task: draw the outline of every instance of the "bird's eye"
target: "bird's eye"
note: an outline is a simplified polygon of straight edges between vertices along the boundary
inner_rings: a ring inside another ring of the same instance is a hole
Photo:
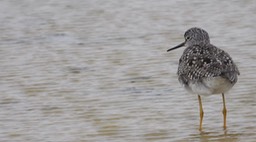
[[[186,36],[186,40],[189,40],[190,39],[189,35],[187,38]]]

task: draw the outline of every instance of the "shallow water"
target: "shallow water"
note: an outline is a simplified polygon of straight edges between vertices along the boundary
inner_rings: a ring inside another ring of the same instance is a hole
[[[180,142],[189,141],[214,141],[223,142],[254,141],[256,137],[256,86],[255,82],[256,40],[255,14],[256,4],[253,0],[227,2],[216,0],[206,2],[202,0],[192,1],[187,0],[165,1],[137,1],[133,0],[125,1],[112,0],[108,1],[92,0],[64,1],[51,0],[37,1],[33,0],[19,1],[4,0],[0,2],[0,62],[1,72],[0,89],[1,93],[0,106],[0,141],[24,141],[28,142],[41,141],[74,141],[78,142],[107,141],[115,142],[126,141],[167,141],[176,141]],[[227,121],[228,129],[224,131],[222,127],[222,101],[220,95],[202,98],[205,112],[203,132],[198,130],[199,117],[197,96],[189,95],[179,84],[176,75],[178,60],[182,53],[182,49],[167,53],[167,49],[176,45],[183,41],[183,33],[189,28],[195,26],[202,27],[209,32],[212,43],[230,53],[240,70],[241,74],[238,82],[226,96],[228,115]]]

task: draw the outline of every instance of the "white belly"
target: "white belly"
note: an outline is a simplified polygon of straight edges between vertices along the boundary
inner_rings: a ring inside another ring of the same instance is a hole
[[[184,86],[188,92],[189,91],[190,93],[199,95],[208,96],[214,94],[219,94],[224,93],[231,89],[231,88],[235,85],[231,83],[231,82],[224,78],[220,77],[211,77],[213,78],[208,78],[204,79],[201,81],[197,81],[193,82],[191,81],[188,85],[184,85]]]

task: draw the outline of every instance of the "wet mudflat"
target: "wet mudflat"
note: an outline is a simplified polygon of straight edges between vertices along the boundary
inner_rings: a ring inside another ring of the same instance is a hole
[[[123,142],[134,141],[144,142],[155,141],[203,141],[229,142],[250,141],[256,140],[256,78],[255,74],[256,48],[256,21],[253,15],[255,15],[256,4],[254,0],[228,2],[216,0],[206,2],[201,0],[193,2],[188,0],[178,1],[119,1],[115,0],[105,1],[96,0],[58,1],[51,0],[37,1],[12,1],[6,0],[0,2],[0,69],[0,90],[1,94],[0,105],[0,141],[63,141],[89,142],[96,141]],[[238,82],[226,96],[228,115],[227,121],[228,129],[222,130],[222,100],[221,95],[202,97],[205,114],[203,131],[198,131],[199,115],[197,96],[188,94],[178,82],[176,73],[179,59],[184,49],[176,50],[170,53],[165,52],[168,48],[172,47],[183,41],[183,33],[189,28],[195,26],[201,27],[209,32],[212,43],[228,52],[239,67],[241,74]]]

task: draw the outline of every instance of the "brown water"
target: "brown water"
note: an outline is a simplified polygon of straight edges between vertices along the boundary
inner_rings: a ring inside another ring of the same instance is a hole
[[[125,1],[111,0],[107,1],[95,0],[60,1],[56,0],[46,0],[42,1],[30,0],[2,0],[0,4],[0,78],[0,90],[1,94],[0,105],[0,141],[13,141],[36,142],[40,141],[69,142],[127,142],[131,141],[142,142],[160,141],[166,142],[173,141],[184,142],[188,141],[247,142],[256,140],[256,77],[255,73],[256,49],[256,1],[250,0],[225,2],[221,0],[203,1],[177,0],[173,1],[133,0]],[[228,115],[227,122],[229,127],[225,132],[222,128],[222,101],[220,95],[203,97],[203,102],[205,114],[203,132],[198,131],[199,118],[197,97],[189,94],[179,85],[176,74],[178,60],[182,53],[183,49],[177,50],[166,54],[167,49],[176,45],[183,41],[183,33],[189,28],[195,26],[202,27],[209,32],[212,43],[230,53],[240,69],[241,75],[238,82],[226,96]]]

